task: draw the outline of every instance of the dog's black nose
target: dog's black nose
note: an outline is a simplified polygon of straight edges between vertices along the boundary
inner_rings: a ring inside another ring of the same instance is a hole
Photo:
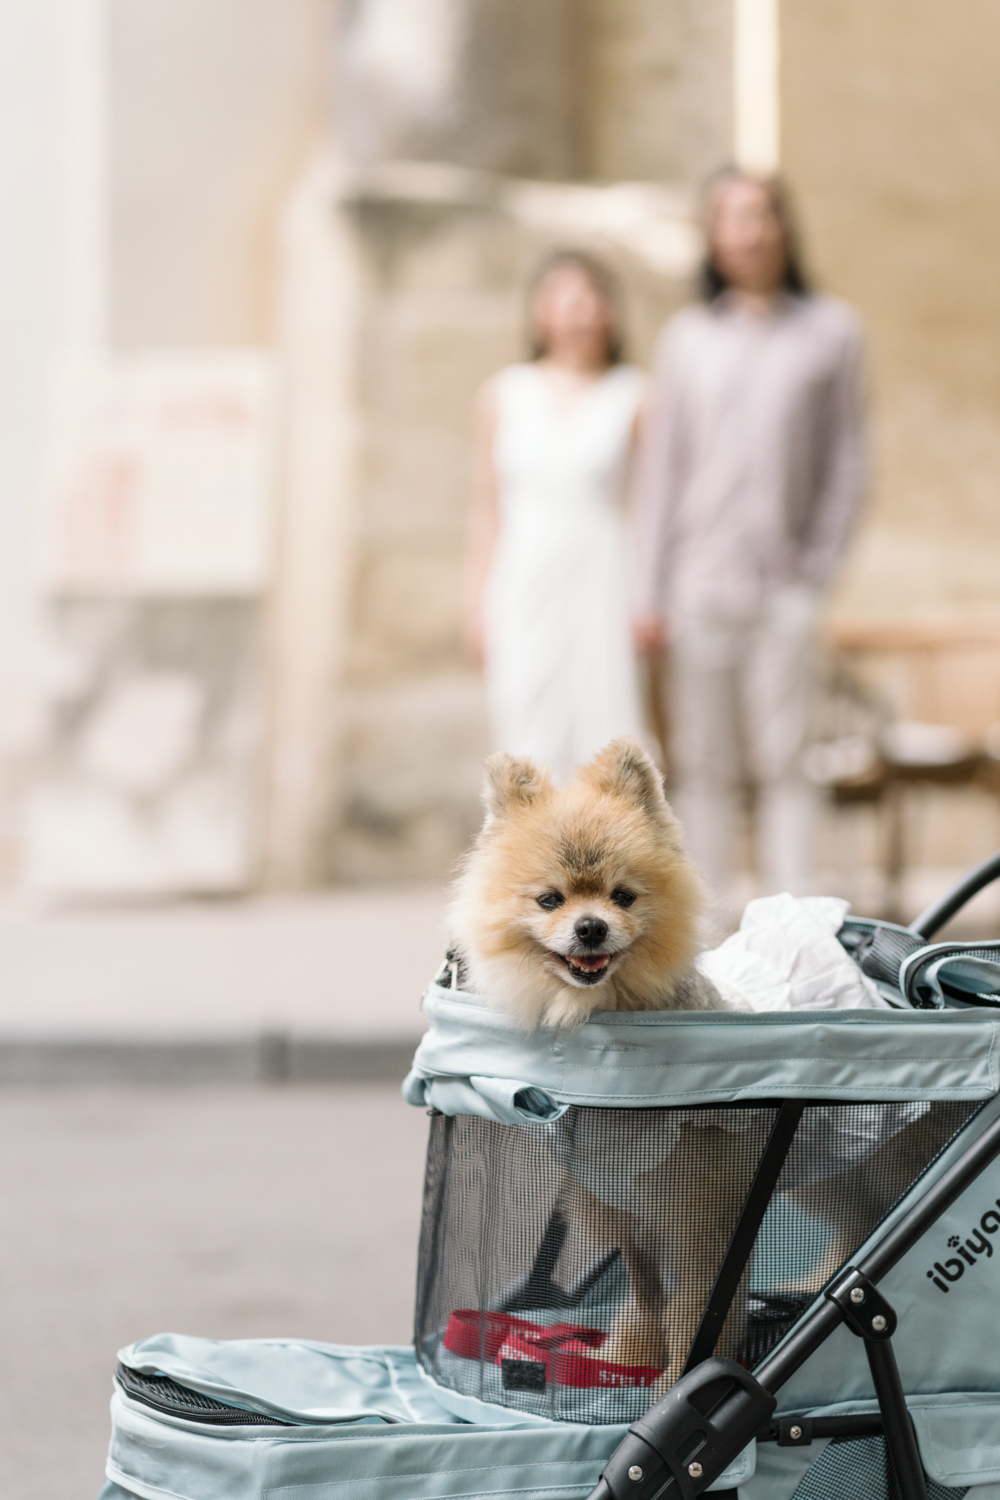
[[[592,948],[599,948],[608,935],[608,924],[600,918],[585,916],[577,920],[574,926],[574,932],[581,943]]]

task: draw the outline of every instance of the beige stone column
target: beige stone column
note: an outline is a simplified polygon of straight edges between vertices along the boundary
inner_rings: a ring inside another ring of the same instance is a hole
[[[339,211],[342,172],[330,153],[321,153],[307,166],[285,210],[280,227],[279,328],[285,431],[281,518],[278,532],[276,577],[268,628],[268,714],[269,736],[265,873],[269,883],[287,887],[313,883],[323,875],[331,810],[337,799],[339,700],[347,638],[347,606],[353,566],[353,526],[358,484],[357,354],[362,292],[356,247]]]
[[[734,156],[739,164],[750,171],[773,173],[778,169],[780,150],[779,70],[780,58],[779,0],[734,0],[733,57],[734,133]]]

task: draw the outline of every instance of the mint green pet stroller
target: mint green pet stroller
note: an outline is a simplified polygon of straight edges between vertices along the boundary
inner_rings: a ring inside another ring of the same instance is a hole
[[[517,1033],[501,1013],[462,991],[458,966],[447,963],[424,999],[430,1023],[403,1091],[431,1114],[413,1346],[349,1348],[298,1341],[214,1342],[165,1334],[122,1350],[112,1405],[113,1428],[103,1500],[500,1500],[687,1500],[704,1493],[759,1500],[1000,1500],[1000,943],[931,943],[933,935],[970,895],[1000,874],[999,855],[908,928],[850,918],[837,936],[892,1009],[825,1012],[599,1015],[573,1032]]]

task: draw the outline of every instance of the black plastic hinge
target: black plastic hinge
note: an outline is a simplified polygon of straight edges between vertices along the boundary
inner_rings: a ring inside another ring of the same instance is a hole
[[[594,1496],[616,1500],[692,1500],[703,1493],[727,1468],[770,1419],[777,1398],[761,1386],[748,1371],[731,1360],[716,1357],[705,1361],[680,1379],[661,1400],[630,1427],[627,1435],[608,1461]]]
[[[837,1305],[848,1327],[856,1334],[868,1342],[885,1343],[891,1338],[897,1327],[897,1316],[892,1306],[881,1294],[876,1286],[857,1268],[849,1268],[845,1274],[825,1292],[826,1297]]]

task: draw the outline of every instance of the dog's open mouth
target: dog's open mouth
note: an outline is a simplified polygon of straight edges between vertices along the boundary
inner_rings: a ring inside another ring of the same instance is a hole
[[[605,953],[559,955],[575,979],[587,984],[599,982],[607,973],[611,960],[611,955]]]

